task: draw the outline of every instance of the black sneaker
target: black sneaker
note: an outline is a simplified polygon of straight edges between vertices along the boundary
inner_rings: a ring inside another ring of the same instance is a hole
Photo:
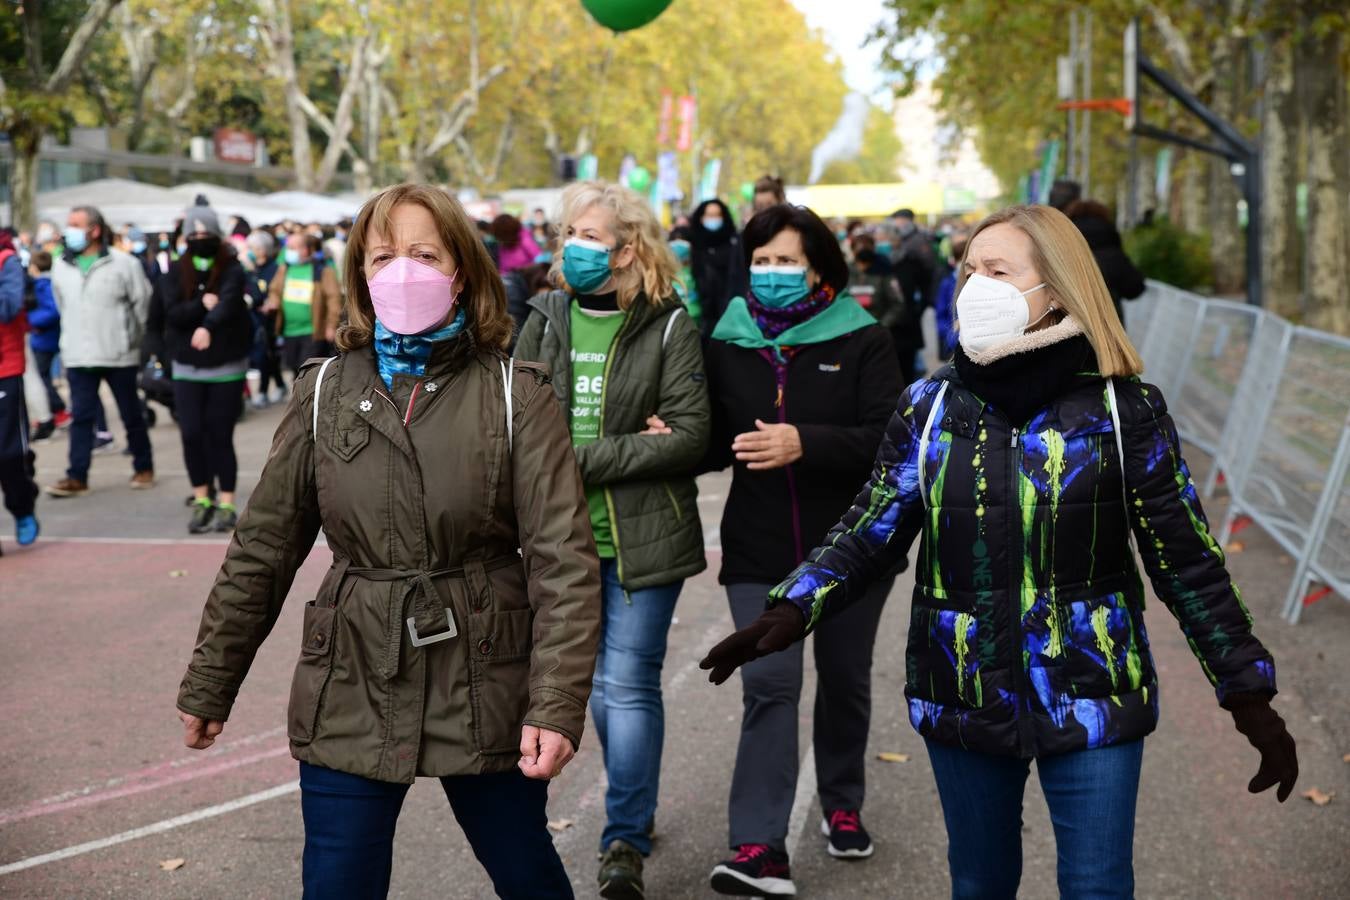
[[[645,893],[643,878],[643,857],[637,849],[622,841],[614,840],[603,855],[598,874],[599,895],[606,900],[643,900]]]
[[[795,886],[791,879],[788,854],[761,844],[741,845],[735,858],[717,865],[712,871],[710,881],[712,889],[721,894],[737,896],[795,896]]]
[[[92,452],[96,454],[107,452],[113,447],[115,440],[112,434],[108,432],[96,433],[92,448]]]
[[[868,858],[874,853],[874,846],[868,833],[862,825],[859,812],[851,810],[835,810],[827,813],[821,824],[822,834],[828,838],[828,852],[833,858],[848,860]]]
[[[56,425],[54,420],[49,420],[38,424],[33,429],[30,436],[30,441],[34,443],[49,440],[54,434],[56,430]]]
[[[219,505],[216,509],[215,519],[213,528],[216,532],[225,533],[233,532],[237,525],[238,519],[238,514],[236,508],[231,505]]]
[[[204,498],[193,504],[193,511],[188,527],[189,534],[203,534],[214,530],[212,521],[215,515],[216,509],[209,499]]]

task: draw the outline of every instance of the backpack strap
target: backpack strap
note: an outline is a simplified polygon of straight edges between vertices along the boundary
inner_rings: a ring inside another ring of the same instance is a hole
[[[921,434],[919,443],[918,472],[919,491],[926,511],[930,508],[930,499],[925,481],[926,475],[926,457],[930,440],[929,436],[931,432],[939,410],[950,382],[944,380],[931,407]]]
[[[677,319],[685,310],[681,304],[669,317],[665,327],[662,342],[662,348],[665,349],[668,344],[673,328]]]
[[[1114,383],[1114,378],[1107,378],[1107,392],[1109,399],[1109,409],[1112,421],[1114,437],[1118,453],[1118,457],[1121,469],[1122,485],[1122,493],[1127,527],[1126,532],[1131,548],[1135,549],[1135,541],[1131,525],[1129,506],[1128,487],[1126,483],[1125,462],[1125,456],[1123,448],[1122,428],[1118,408],[1117,398]]]
[[[338,357],[330,357],[324,361],[319,370],[316,380],[316,385],[313,397],[313,414],[312,437],[317,444],[318,432],[318,421],[320,404],[321,388],[327,367]]]
[[[499,361],[503,376],[506,414],[506,432],[508,440],[508,453],[513,452],[513,398],[512,393],[513,387],[514,365],[510,365],[505,361]]]

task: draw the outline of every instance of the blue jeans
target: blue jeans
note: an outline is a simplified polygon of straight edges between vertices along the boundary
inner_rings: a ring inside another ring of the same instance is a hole
[[[378,781],[301,762],[300,773],[305,840],[303,859],[303,895],[306,900],[382,900],[388,895],[396,821],[409,785]],[[573,900],[572,886],[548,832],[546,809],[548,784],[513,771],[497,774],[444,777],[440,780],[454,814],[480,863],[490,876],[498,896],[511,900]],[[430,860],[431,870],[440,876],[434,861]]]
[[[101,382],[107,382],[114,396],[126,432],[135,472],[153,471],[152,448],[144,418],[137,384],[138,366],[107,368],[67,368],[67,374],[71,395],[72,418],[70,436],[68,477],[87,483],[93,445],[95,425],[101,409],[98,391]]]
[[[1058,889],[1064,900],[1101,900],[1134,897],[1132,858],[1136,802],[1143,751],[1143,739],[1128,743],[1037,759],[1038,774],[1056,836]],[[948,833],[953,900],[1016,898],[1022,870],[1021,830],[1023,794],[1031,760],[978,753],[926,740]]]
[[[667,636],[683,582],[629,592],[625,592],[618,579],[616,562],[609,558],[601,561],[603,592],[601,642],[589,706],[604,756],[608,785],[606,796],[607,823],[601,837],[601,849],[620,839],[646,855],[652,850],[647,828],[656,812],[664,734],[664,713],[661,686],[661,674],[667,649]]]

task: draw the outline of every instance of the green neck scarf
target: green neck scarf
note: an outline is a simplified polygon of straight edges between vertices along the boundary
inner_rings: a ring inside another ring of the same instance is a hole
[[[751,349],[770,349],[777,359],[784,360],[782,349],[828,341],[878,323],[875,319],[857,303],[849,293],[843,292],[822,311],[806,321],[787,329],[774,339],[764,336],[751,315],[746,302],[742,297],[733,299],[714,330],[712,337],[730,344]]]

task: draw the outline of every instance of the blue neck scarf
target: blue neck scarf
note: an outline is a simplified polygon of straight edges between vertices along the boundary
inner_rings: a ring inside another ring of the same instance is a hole
[[[438,330],[417,335],[402,335],[391,331],[376,319],[374,345],[379,372],[388,389],[392,391],[393,378],[397,374],[419,376],[424,374],[426,365],[437,344],[458,336],[464,329],[466,322],[466,311],[461,307],[451,322]]]

